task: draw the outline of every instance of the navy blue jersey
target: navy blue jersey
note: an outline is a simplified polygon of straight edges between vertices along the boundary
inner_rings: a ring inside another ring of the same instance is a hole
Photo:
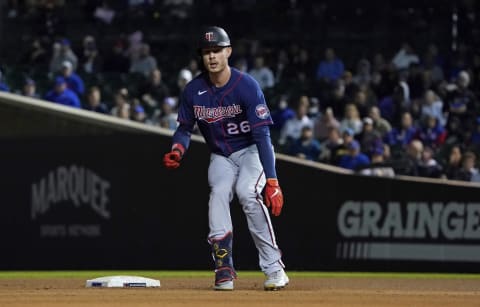
[[[203,73],[188,83],[181,96],[178,116],[178,120],[181,125],[188,127],[190,132],[196,122],[209,147],[212,152],[226,156],[234,152],[256,143],[251,131],[257,127],[273,124],[264,96],[257,82],[250,76],[231,67],[231,76],[227,84],[220,88],[215,87],[210,81],[207,73]],[[189,146],[177,134],[178,139],[174,138],[174,142]]]

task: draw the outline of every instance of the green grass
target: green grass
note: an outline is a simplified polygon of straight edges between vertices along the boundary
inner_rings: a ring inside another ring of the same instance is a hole
[[[0,271],[0,279],[10,279],[14,278],[18,279],[43,278],[74,278],[91,279],[104,276],[121,275],[131,275],[162,279],[167,278],[179,277],[186,278],[212,277],[213,273],[210,271],[130,271],[127,270],[123,271]],[[288,271],[288,275],[292,278],[298,277],[307,278],[406,278],[439,279],[480,279],[480,274],[466,274],[434,273],[395,273],[383,272],[379,273],[367,272],[328,272],[294,271]],[[238,271],[239,277],[263,277],[262,272],[252,271]]]

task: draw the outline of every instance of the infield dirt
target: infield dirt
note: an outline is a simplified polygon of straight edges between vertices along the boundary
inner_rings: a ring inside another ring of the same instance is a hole
[[[185,306],[251,306],[363,306],[462,306],[480,306],[480,279],[470,279],[378,278],[346,278],[342,277],[322,278],[307,277],[299,278],[292,278],[289,286],[281,291],[267,292],[262,289],[263,279],[258,277],[239,278],[236,282],[234,291],[230,292],[212,291],[211,278],[200,277],[162,278],[160,288],[142,289],[85,288],[85,278],[67,278],[0,279],[0,306],[10,307],[25,306],[43,306],[47,307],[67,306],[71,307],[82,306]]]

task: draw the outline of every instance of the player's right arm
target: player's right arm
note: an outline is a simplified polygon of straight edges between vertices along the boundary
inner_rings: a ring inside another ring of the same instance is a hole
[[[179,124],[173,136],[173,140],[172,145],[170,152],[166,153],[163,160],[165,167],[172,169],[176,168],[180,166],[180,162],[185,152],[188,148],[190,143],[191,134],[193,130],[195,122],[191,100],[187,96],[186,91],[184,91],[181,96],[180,101],[180,105],[177,119]]]

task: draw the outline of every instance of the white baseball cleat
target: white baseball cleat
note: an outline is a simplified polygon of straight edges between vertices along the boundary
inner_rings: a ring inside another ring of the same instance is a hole
[[[234,284],[233,280],[228,280],[230,281],[219,282],[221,283],[216,283],[214,286],[214,290],[225,291],[230,291],[234,290]]]
[[[281,269],[270,274],[266,275],[266,279],[264,283],[264,289],[273,291],[281,289],[288,285],[289,281],[289,279],[283,269]]]

